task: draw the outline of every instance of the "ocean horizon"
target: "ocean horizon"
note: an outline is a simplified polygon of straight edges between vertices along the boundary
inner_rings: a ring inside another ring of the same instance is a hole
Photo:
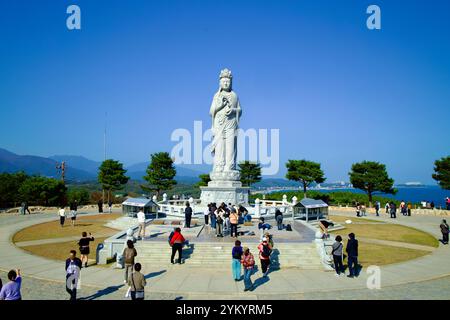
[[[440,207],[445,208],[445,198],[450,196],[450,191],[442,189],[438,186],[424,186],[416,187],[400,186],[396,186],[397,192],[395,195],[382,193],[374,193],[375,196],[382,196],[387,198],[391,198],[399,201],[403,200],[406,202],[418,203],[423,201],[434,202],[435,207]],[[365,194],[362,190],[351,188],[343,188],[341,189],[315,189],[310,191],[317,191],[325,193],[338,192],[350,192],[360,194]],[[288,191],[299,191],[299,189],[293,189],[291,190],[285,190]],[[273,191],[276,192],[281,192],[279,191]]]

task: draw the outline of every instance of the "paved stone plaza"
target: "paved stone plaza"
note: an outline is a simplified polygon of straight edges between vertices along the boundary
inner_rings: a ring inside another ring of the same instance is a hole
[[[300,270],[293,268],[275,270],[269,274],[269,279],[263,279],[259,270],[252,278],[257,288],[252,292],[243,292],[243,282],[236,283],[232,280],[231,267],[218,272],[209,266],[191,268],[188,263],[181,265],[167,266],[143,265],[143,273],[147,276],[146,299],[153,299],[369,299],[450,299],[450,263],[449,246],[441,246],[424,257],[413,260],[381,267],[381,290],[369,290],[366,286],[367,275],[364,269],[359,278],[351,279],[344,277],[336,278],[333,272],[327,272],[319,270]],[[5,271],[18,267],[23,271],[23,299],[69,299],[65,289],[64,262],[51,260],[29,254],[11,243],[11,237],[17,231],[31,225],[56,219],[56,214],[37,214],[29,216],[5,215],[0,216],[0,274],[1,280],[6,281]],[[126,288],[123,284],[123,270],[113,269],[109,267],[93,266],[81,271],[82,288],[79,293],[79,298],[92,299],[124,299]],[[411,226],[430,233],[440,238],[439,226],[440,216],[424,216],[400,217],[393,221],[384,216],[378,218],[370,215],[368,218]],[[330,212],[334,215],[349,215],[348,213]]]

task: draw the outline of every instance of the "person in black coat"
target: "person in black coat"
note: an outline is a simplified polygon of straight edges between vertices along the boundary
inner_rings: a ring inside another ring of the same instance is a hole
[[[441,224],[440,226],[441,232],[443,236],[442,243],[446,245],[448,244],[449,240],[449,234],[450,230],[449,226],[446,221],[447,220],[443,219]]]
[[[193,212],[191,207],[190,206],[189,202],[186,202],[186,208],[184,212],[185,214],[185,223],[187,228],[190,228],[190,225],[192,216],[192,212]]]
[[[66,276],[66,290],[70,295],[70,300],[76,300],[77,289],[76,288],[79,277],[80,271],[82,267],[82,263],[80,259],[76,257],[76,251],[71,249],[70,253],[70,257],[66,260],[65,264]]]
[[[359,275],[358,274],[357,270],[358,264],[358,240],[355,239],[355,233],[351,233],[348,235],[349,239],[347,243],[346,250],[348,257],[348,266],[350,274],[349,273],[348,277],[352,278]]]
[[[391,202],[390,205],[390,217],[392,218],[396,218],[396,209],[397,211],[396,204],[393,202]]]

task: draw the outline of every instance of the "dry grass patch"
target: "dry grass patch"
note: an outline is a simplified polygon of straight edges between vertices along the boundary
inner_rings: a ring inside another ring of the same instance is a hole
[[[370,265],[378,265],[378,266],[402,262],[418,258],[426,255],[431,253],[427,251],[405,248],[389,246],[368,243],[360,241],[359,246],[359,263],[366,268]]]
[[[374,223],[385,223],[384,221],[380,221],[371,219],[366,219],[355,217],[340,216],[334,215],[329,215],[329,219],[337,223],[345,223],[346,220],[351,220],[352,222],[365,223],[369,223],[367,224]]]
[[[77,256],[80,257],[79,248],[77,242],[79,241],[70,241],[68,242],[64,242],[47,244],[43,245],[35,245],[23,247],[20,248],[35,255],[50,259],[64,261],[69,257],[70,250],[77,250]],[[95,238],[95,241],[90,243],[90,251],[89,260],[96,259],[96,249],[98,244],[103,242],[106,238],[104,237],[102,238]]]
[[[13,237],[13,242],[31,241],[33,240],[50,239],[79,236],[81,236],[82,231],[91,232],[95,236],[96,234],[107,235],[112,235],[118,232],[116,230],[105,227],[104,224],[110,221],[118,218],[122,216],[122,214],[99,214],[101,215],[83,216],[81,215],[77,216],[76,225],[72,227],[70,218],[66,219],[64,227],[61,227],[59,223],[59,219],[54,221],[34,225],[19,231]]]
[[[346,235],[351,232],[355,233],[356,237],[362,237],[383,240],[403,242],[434,247],[438,247],[439,244],[437,239],[433,236],[425,232],[413,228],[400,225],[389,224],[345,224],[345,229],[329,232],[333,234],[337,234]]]

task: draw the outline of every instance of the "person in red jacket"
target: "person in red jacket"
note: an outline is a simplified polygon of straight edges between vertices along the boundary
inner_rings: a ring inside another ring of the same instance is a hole
[[[171,263],[174,264],[174,258],[177,251],[178,251],[178,263],[181,264],[182,251],[183,245],[184,244],[186,240],[185,239],[181,233],[181,229],[179,227],[177,228],[176,228],[170,240],[170,244],[172,248]]]

